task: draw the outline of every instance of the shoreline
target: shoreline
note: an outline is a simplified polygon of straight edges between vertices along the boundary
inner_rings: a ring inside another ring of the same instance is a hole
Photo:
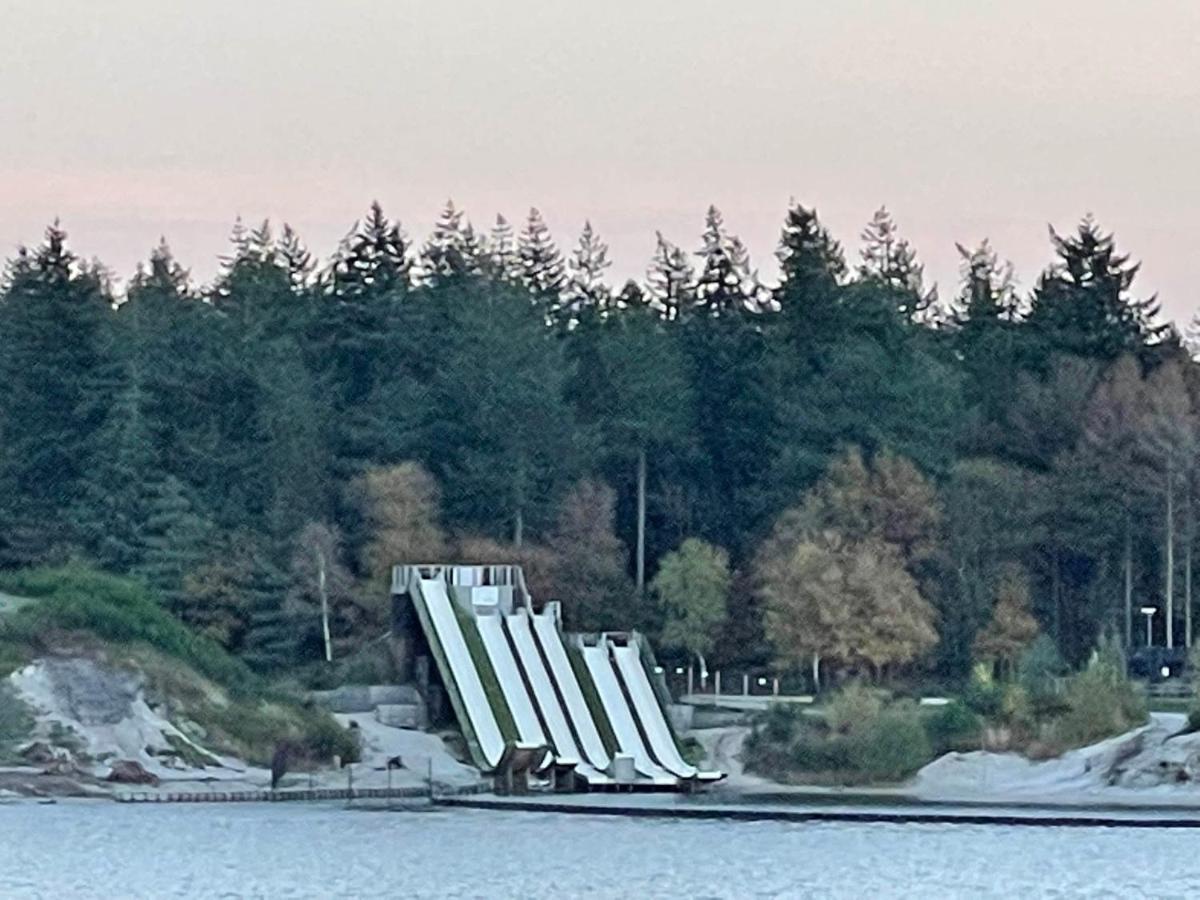
[[[480,797],[448,797],[435,799],[435,807],[458,809],[681,820],[776,821],[798,823],[930,824],[1059,827],[1200,828],[1200,806],[1185,809],[1076,807],[1073,815],[1066,815],[1064,809],[1021,807],[1011,804],[956,804],[943,801],[916,801],[910,804],[865,803],[861,805],[808,803],[764,804],[729,802],[698,803],[689,799],[655,803],[649,794],[642,800],[628,799],[617,802],[591,803],[579,799]]]

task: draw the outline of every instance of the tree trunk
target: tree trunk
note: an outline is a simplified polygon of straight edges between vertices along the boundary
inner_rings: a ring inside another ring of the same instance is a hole
[[[644,594],[645,580],[645,546],[646,516],[646,471],[647,467],[646,452],[643,446],[638,452],[637,463],[637,523],[636,546],[636,587],[639,597]]]
[[[327,663],[332,662],[332,652],[329,619],[329,609],[327,587],[327,564],[323,553],[319,550],[315,553],[318,571],[318,587],[321,605],[322,627],[325,659]]]
[[[820,693],[820,655],[815,652],[812,656],[811,667],[813,683],[814,693]]]
[[[1189,650],[1192,645],[1192,563],[1194,536],[1194,519],[1191,478],[1190,473],[1187,482],[1185,513],[1184,589],[1185,617],[1185,645]]]
[[[524,522],[522,509],[518,508],[515,514],[514,520],[513,543],[516,548],[521,548],[523,544],[523,540]]]
[[[1125,518],[1125,528],[1123,554],[1124,594],[1125,614],[1125,645],[1127,649],[1132,648],[1133,644],[1133,588],[1132,565],[1132,532],[1130,516],[1127,510]]]
[[[1166,485],[1166,539],[1165,562],[1166,569],[1165,578],[1165,607],[1166,648],[1174,648],[1174,625],[1173,621],[1174,609],[1174,506],[1173,475],[1172,466],[1168,462]]]

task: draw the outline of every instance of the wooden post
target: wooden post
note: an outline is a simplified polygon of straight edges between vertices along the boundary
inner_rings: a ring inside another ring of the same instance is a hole
[[[744,673],[742,677],[743,696],[748,696],[750,692],[749,689],[749,674]]]
[[[774,676],[773,683],[773,695],[778,697],[779,693],[779,678]]]
[[[715,695],[719,697],[721,693],[721,673],[719,669],[715,674],[714,681],[714,691]]]

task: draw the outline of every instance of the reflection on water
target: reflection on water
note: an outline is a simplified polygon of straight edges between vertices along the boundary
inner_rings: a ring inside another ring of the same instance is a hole
[[[523,897],[871,897],[1200,896],[1199,832],[1168,830],[681,821],[469,811],[395,812],[348,811],[336,806],[265,805],[127,806],[103,803],[64,803],[50,807],[19,805],[0,807],[0,897]]]

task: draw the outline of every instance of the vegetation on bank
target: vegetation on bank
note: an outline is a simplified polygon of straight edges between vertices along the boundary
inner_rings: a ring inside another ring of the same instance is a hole
[[[607,248],[589,226],[571,253],[562,253],[536,210],[518,230],[501,219],[486,237],[450,205],[420,248],[375,204],[322,267],[291,229],[237,227],[217,278],[199,286],[163,243],[119,291],[111,274],[74,254],[61,227],[8,262],[0,299],[0,569],[34,568],[74,559],[151,584],[163,609],[257,672],[303,678],[373,642],[389,625],[384,583],[391,563],[435,557],[522,562],[539,597],[562,598],[567,625],[582,630],[635,627],[717,667],[800,669],[822,678],[920,676],[962,682],[981,656],[1011,649],[979,638],[1012,584],[1023,584],[1014,627],[1029,617],[1073,666],[1082,664],[1107,626],[1131,643],[1133,598],[1159,606],[1155,629],[1186,627],[1197,541],[1200,369],[1136,284],[1137,266],[1092,219],[1051,239],[1046,270],[1023,291],[987,242],[963,253],[963,283],[939,296],[924,283],[918,256],[884,209],[867,224],[857,258],[849,258],[811,209],[793,203],[779,233],[780,279],[765,286],[716,208],[708,211],[695,254],[660,237],[644,280],[607,284]]]
[[[744,748],[747,769],[781,781],[800,783],[856,784],[900,782],[940,755],[953,751],[985,750],[1018,752],[1039,760],[1130,731],[1147,721],[1146,700],[1124,674],[1124,660],[1116,644],[1106,641],[1079,672],[1060,678],[1060,661],[1046,657],[1045,644],[1026,653],[1013,678],[996,681],[987,667],[978,668],[964,694],[941,706],[919,706],[916,701],[856,681],[835,692],[816,710],[792,704],[775,704],[757,719]]]
[[[0,576],[0,588],[32,600],[0,618],[0,657],[6,664],[1,676],[38,657],[71,654],[92,656],[116,666],[134,669],[143,676],[148,701],[186,734],[208,749],[267,765],[280,742],[288,741],[297,760],[323,764],[336,756],[351,760],[358,754],[355,739],[326,712],[300,699],[300,695],[268,683],[212,640],[192,630],[165,611],[151,589],[140,582],[97,572],[77,564],[59,568],[28,570]],[[26,736],[31,721],[8,691],[0,696],[0,744],[4,744],[6,729],[12,740]],[[203,763],[201,755],[191,761]]]

